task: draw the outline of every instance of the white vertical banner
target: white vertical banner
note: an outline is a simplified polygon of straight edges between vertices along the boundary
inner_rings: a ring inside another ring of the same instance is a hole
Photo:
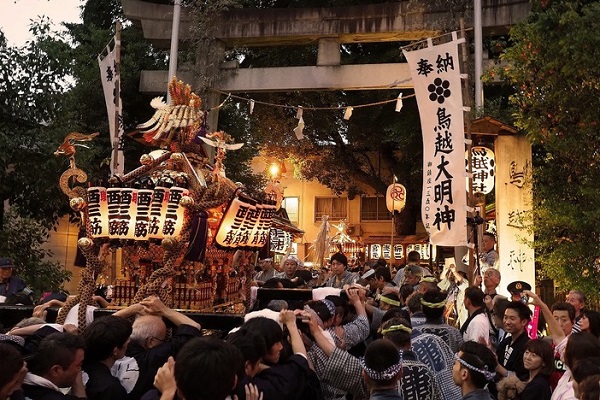
[[[464,159],[465,145],[462,90],[458,51],[458,44],[465,40],[455,38],[451,42],[433,46],[429,40],[428,47],[413,51],[403,51],[409,65],[419,110],[423,139],[423,180],[422,203],[422,221],[430,237],[430,241],[433,245],[456,246],[467,246],[467,190],[465,182]]]
[[[116,54],[120,43],[115,38],[112,50],[109,44],[101,55],[98,56],[98,60],[101,74],[101,78],[108,116],[109,124],[111,146],[112,148],[110,168],[111,168],[111,175],[119,174],[123,176],[124,170],[123,134],[122,105],[120,95],[120,76]]]
[[[499,135],[495,140],[494,145],[496,157],[496,213],[497,238],[500,268],[502,276],[501,287],[503,294],[507,294],[506,287],[509,283],[519,280],[530,283],[533,289],[535,286],[535,278],[534,251],[531,245],[534,239],[532,231],[529,229],[532,222],[531,216],[533,199],[532,188],[532,161],[531,144],[525,136]]]

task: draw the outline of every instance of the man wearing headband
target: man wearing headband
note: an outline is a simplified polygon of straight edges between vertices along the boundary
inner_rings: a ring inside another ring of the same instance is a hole
[[[379,295],[377,298],[379,302],[379,309],[383,311],[387,311],[393,308],[401,308],[401,304],[398,298],[395,294],[388,293],[388,294]]]
[[[414,265],[409,265],[404,268],[404,279],[403,283],[409,284],[413,286],[418,291],[418,286],[423,274],[421,267]]]
[[[398,382],[402,375],[402,359],[401,355],[391,341],[380,339],[370,343],[366,350],[364,358],[361,362],[363,378],[370,392],[369,400],[384,399],[402,399],[398,391]]]
[[[421,333],[428,333],[436,335],[442,338],[454,353],[458,352],[459,347],[463,343],[463,339],[462,335],[458,329],[445,323],[444,322],[444,314],[447,301],[446,295],[442,292],[438,291],[427,291],[420,300],[425,318],[425,323],[415,327],[413,331]]]
[[[438,285],[438,281],[436,277],[431,275],[427,275],[422,277],[419,284],[417,288],[420,293],[424,293],[428,291],[435,291],[439,290]]]
[[[338,296],[327,296],[323,301],[329,307],[334,316],[333,321],[333,325],[329,326],[322,334],[332,339],[333,345],[341,350],[348,350],[363,342],[370,335],[369,322],[363,303],[364,294],[359,294],[360,290],[352,288],[347,288],[345,292],[348,298],[347,304]],[[317,341],[315,346],[309,347],[309,357],[318,376],[321,376],[325,371],[329,356],[321,346],[322,344]],[[326,399],[332,399],[343,398],[347,392],[334,386],[328,381],[321,381],[321,387],[323,394]],[[342,323],[346,316],[347,309],[348,305],[352,305],[356,311],[356,317],[352,320],[343,324]],[[360,380],[360,370],[355,376]],[[313,327],[311,332],[317,327]]]
[[[411,341],[412,330],[408,321],[402,318],[392,318],[381,325],[379,332],[383,338],[392,342],[398,351],[402,352],[403,360],[403,369],[402,378],[399,384],[399,392],[402,393],[404,399],[439,399],[441,391],[431,370],[426,364],[422,362],[412,350]]]
[[[492,400],[489,391],[485,388],[488,383],[493,383],[497,363],[493,352],[483,345],[473,341],[468,341],[463,344],[455,357],[455,361],[452,372],[454,382],[461,390],[463,400]]]
[[[284,260],[282,271],[274,275],[276,278],[280,278],[292,280],[295,278],[295,274],[301,263],[299,259],[295,257],[290,255]]]
[[[420,271],[420,276],[424,276],[431,275],[431,271],[428,268],[420,266],[420,262],[421,258],[419,252],[412,250],[407,255],[407,263],[405,267],[398,270],[393,279],[394,282],[398,285],[405,283],[405,275],[406,267],[412,266],[417,267]]]

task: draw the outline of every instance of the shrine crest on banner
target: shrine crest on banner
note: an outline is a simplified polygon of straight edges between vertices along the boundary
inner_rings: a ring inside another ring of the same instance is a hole
[[[423,139],[423,168],[422,221],[429,235],[431,244],[449,246],[467,246],[467,189],[465,181],[465,144],[462,91],[458,45],[465,39],[457,39],[455,31],[450,42],[434,46],[429,38],[427,47],[412,51],[402,50],[409,64],[420,116]]]

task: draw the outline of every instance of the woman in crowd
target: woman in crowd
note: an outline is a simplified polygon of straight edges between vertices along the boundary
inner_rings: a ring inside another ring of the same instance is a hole
[[[600,313],[596,311],[590,310],[583,310],[580,321],[579,320],[580,327],[582,332],[588,332],[595,336],[595,337],[600,338]]]
[[[529,376],[527,383],[520,397],[520,400],[550,400],[552,392],[550,387],[549,378],[554,368],[554,360],[552,347],[548,342],[541,339],[531,340],[527,343],[523,357],[524,368],[529,371]]]
[[[600,400],[600,374],[597,375],[593,375],[586,378],[580,383],[579,388],[580,388],[578,400]]]
[[[600,357],[600,344],[599,339],[587,332],[572,333],[568,338],[564,354],[563,359],[568,369],[559,381],[557,386],[552,394],[551,400],[571,400],[576,398],[574,393],[572,375],[571,371],[575,364],[579,361],[589,357]]]
[[[590,389],[595,389],[595,399],[597,400],[600,386],[600,380],[597,378],[600,373],[600,358],[596,357],[590,357],[577,361],[571,371],[573,378],[572,382],[575,396],[580,400],[584,398],[591,399],[590,394],[594,392]],[[596,375],[595,383],[595,387],[589,387],[586,381],[588,378]],[[584,395],[588,395],[585,398]]]

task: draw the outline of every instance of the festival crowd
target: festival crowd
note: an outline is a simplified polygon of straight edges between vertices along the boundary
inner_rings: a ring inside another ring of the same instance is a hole
[[[324,399],[484,400],[493,399],[547,400],[600,399],[600,313],[586,309],[585,295],[574,289],[564,301],[547,306],[525,281],[507,284],[511,299],[496,294],[502,278],[499,271],[489,266],[472,287],[465,274],[450,263],[437,275],[420,263],[419,252],[410,252],[405,266],[394,272],[383,260],[351,271],[346,256],[338,252],[331,257],[327,276],[313,276],[296,257],[289,256],[277,272],[271,259],[262,260],[253,282],[256,287],[273,288],[312,287],[312,300],[304,301],[277,299],[262,305],[258,298],[240,326],[227,333],[203,332],[200,325],[184,313],[168,308],[158,297],[152,296],[109,315],[92,320],[82,329],[68,323],[63,325],[48,323],[42,318],[49,306],[62,304],[55,299],[36,307],[33,317],[23,320],[0,336],[0,399],[58,400],[63,399],[118,400]],[[11,282],[12,261],[0,258],[0,294]],[[536,306],[542,318],[537,330],[531,328],[532,313],[530,305]],[[489,249],[483,254],[494,259]]]

